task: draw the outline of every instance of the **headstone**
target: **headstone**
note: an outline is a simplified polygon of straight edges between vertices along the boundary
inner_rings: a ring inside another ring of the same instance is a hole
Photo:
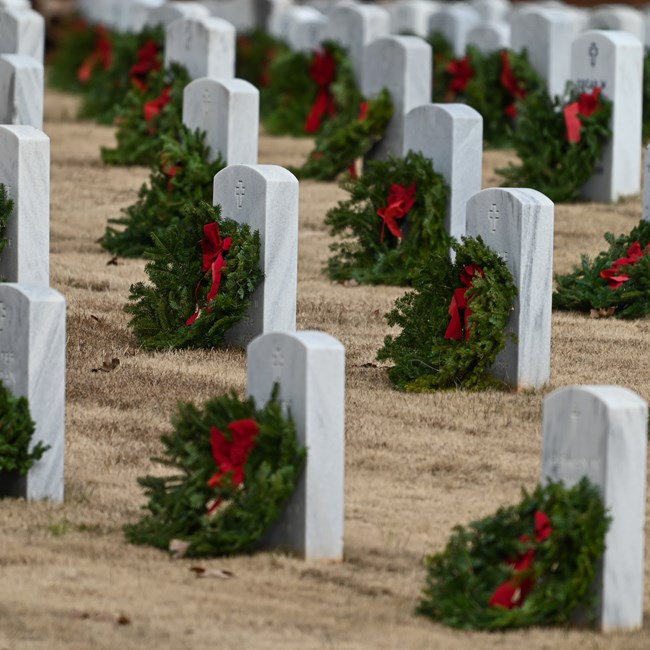
[[[298,486],[280,519],[265,538],[265,546],[292,552],[307,560],[341,561],[343,557],[345,425],[344,420],[345,353],[342,345],[336,338],[321,332],[305,331],[293,333],[269,333],[255,339],[248,347],[248,382],[247,393],[260,405],[268,401],[275,382],[279,384],[279,397],[292,417],[300,444],[307,449],[306,465]]]
[[[418,151],[431,160],[434,170],[443,176],[450,189],[450,197],[445,218],[445,229],[452,236],[458,239],[465,234],[467,201],[475,194],[481,190],[482,168],[482,146],[483,118],[477,111],[465,104],[428,104],[414,108],[406,115],[404,129],[405,134],[403,156],[411,150]]]
[[[35,424],[35,430],[29,449],[41,442],[52,447],[32,466],[25,478],[18,477],[3,486],[3,495],[22,497],[31,500],[63,501],[64,481],[65,348],[66,342],[65,313],[65,300],[58,292],[46,286],[33,284],[0,283],[0,380],[15,396],[28,398],[31,417]]]
[[[226,340],[229,345],[244,347],[258,335],[274,331],[296,331],[297,258],[298,240],[298,182],[294,175],[282,167],[271,165],[231,165],[217,174],[214,180],[213,205],[221,204],[223,216],[250,225],[251,229],[260,231],[260,263],[264,278],[253,295],[252,304],[245,318],[226,333]]]
[[[509,336],[505,348],[499,354],[491,371],[493,375],[511,385],[518,390],[541,387],[548,383],[550,375],[551,318],[554,206],[546,196],[534,189],[512,189],[491,188],[482,191],[472,197],[467,204],[467,235],[472,237],[481,236],[485,244],[501,256],[513,276],[517,294],[506,332],[515,336],[514,342]]]
[[[471,7],[477,11],[485,23],[498,23],[507,20],[508,17],[511,10],[511,4],[509,0],[470,0]]]
[[[441,34],[450,44],[453,50],[455,57],[460,58],[465,55],[467,43],[467,37],[470,31],[482,23],[482,19],[479,13],[470,5],[463,3],[452,4],[444,5],[442,9],[431,16],[429,26],[430,32]]]
[[[201,19],[188,18],[178,20],[166,26],[165,55],[165,67],[172,62],[180,63],[186,67],[192,79],[207,77],[222,79],[230,79],[234,77],[235,65],[235,29],[230,23],[218,18],[209,17]]]
[[[323,39],[327,27],[328,21],[327,17],[316,9],[305,6],[303,7],[293,7],[287,13],[288,18],[287,39],[290,48],[295,51],[306,52],[310,52],[318,48]]]
[[[183,95],[183,123],[192,130],[199,129],[206,132],[206,141],[209,146],[209,160],[213,161],[220,155],[228,165],[235,164],[256,164],[258,152],[259,114],[259,92],[255,86],[242,79],[227,79],[223,80],[205,78],[195,80],[185,87]]]
[[[545,8],[537,8],[533,6],[513,11],[511,17],[512,50],[519,52],[526,50],[531,66],[545,79],[548,91],[551,96],[563,96],[567,82],[571,76],[571,48],[580,26],[576,14],[568,11]]]
[[[45,23],[43,17],[38,13],[32,10],[9,7],[0,11],[0,54],[19,54],[32,57],[42,64],[44,60],[45,34]]]
[[[441,9],[442,3],[429,0],[398,0],[387,7],[390,15],[391,33],[396,34],[410,34],[422,37],[427,38],[429,34],[429,22],[432,15]]]
[[[612,30],[623,31],[634,36],[643,43],[645,42],[645,23],[643,13],[635,8],[621,4],[609,4],[596,7],[592,10],[590,18],[589,28],[597,30]]]
[[[475,47],[483,53],[487,54],[504,49],[510,49],[511,39],[511,29],[509,24],[503,23],[484,23],[472,29],[467,36],[467,45],[471,45]]]
[[[640,165],[639,146],[642,140],[643,47],[640,41],[630,34],[618,31],[589,31],[580,35],[573,43],[572,54],[571,77],[580,92],[591,91],[597,86],[601,88],[603,95],[613,101],[613,112],[611,121],[612,137],[603,150],[602,162],[598,164],[592,177],[584,187],[582,193],[584,197],[596,201],[613,202],[624,196],[638,194],[640,190]]]
[[[119,31],[127,32],[140,33],[144,27],[148,25],[152,11],[160,9],[164,4],[166,0],[122,0],[121,9],[118,26]]]
[[[34,58],[23,55],[0,54],[0,124],[27,125],[42,129],[43,124],[44,70],[42,64]]]
[[[167,2],[160,7],[150,11],[147,21],[147,25],[157,25],[161,24],[166,26],[180,19],[199,19],[208,18],[210,15],[208,8],[198,2],[185,2],[174,1]]]
[[[432,55],[431,46],[421,38],[413,36],[389,36],[372,41],[365,49],[363,70],[362,91],[366,97],[375,98],[385,87],[389,91],[393,102],[394,112],[383,139],[370,154],[370,158],[384,158],[389,154],[402,155],[404,144],[404,122],[406,114],[413,108],[430,102],[432,78]]]
[[[29,9],[31,8],[31,4],[30,0],[0,0],[0,8],[24,8]]]
[[[0,184],[5,185],[15,207],[9,218],[5,234],[8,243],[0,257],[0,278],[10,282],[31,283],[49,286],[50,180],[50,140],[43,132],[31,126],[10,126],[0,125]]]
[[[257,25],[256,4],[259,4],[258,0],[203,0],[202,4],[207,7],[211,15],[225,20],[233,24],[237,31],[252,31]]]
[[[555,391],[544,400],[543,418],[542,482],[562,480],[569,488],[585,476],[599,489],[611,521],[605,540],[606,547],[599,575],[594,586],[597,598],[596,621],[603,631],[640,629],[643,621],[644,533],[646,494],[648,404],[634,392],[619,386],[570,386]]]
[[[269,9],[267,19],[267,29],[270,34],[277,39],[288,42],[289,19],[289,12],[294,5],[293,0],[270,0],[269,5]]]
[[[390,30],[390,18],[388,12],[379,6],[369,5],[359,5],[351,3],[339,3],[328,14],[329,21],[325,34],[326,40],[332,40],[340,44],[347,52],[359,84],[365,75],[363,68],[365,59],[365,49],[367,45],[380,38],[388,35]]]
[[[643,184],[643,219],[650,222],[650,145],[647,145],[645,149],[644,161]]]

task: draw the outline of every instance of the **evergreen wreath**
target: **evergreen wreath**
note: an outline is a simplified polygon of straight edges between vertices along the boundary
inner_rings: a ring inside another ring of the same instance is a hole
[[[560,310],[595,311],[594,315],[603,316],[611,315],[621,319],[639,318],[650,314],[650,254],[650,222],[643,220],[628,234],[617,236],[608,232],[604,236],[609,245],[608,249],[600,253],[592,262],[584,253],[581,257],[581,263],[569,274],[556,276],[557,289],[553,296],[553,307]]]
[[[185,207],[183,219],[153,237],[153,248],[146,251],[145,256],[149,261],[144,268],[151,284],[140,282],[131,286],[129,302],[124,308],[132,317],[129,323],[142,347],[151,350],[178,348],[208,348],[224,346],[224,333],[244,317],[251,303],[252,295],[263,276],[260,267],[260,240],[258,231],[252,232],[249,226],[221,216],[220,206],[213,207],[203,200],[194,207]]]
[[[344,171],[349,170],[352,176],[356,176],[355,161],[364,156],[384,137],[384,133],[393,114],[393,104],[388,92],[385,88],[375,99],[362,101],[357,115],[352,117],[347,113],[338,114],[326,121],[315,140],[315,145],[304,164],[299,168],[290,168],[298,178],[313,178],[321,180],[333,180]]]
[[[201,410],[191,404],[180,404],[177,415],[173,418],[174,432],[161,437],[164,447],[164,458],[151,459],[174,470],[174,474],[166,477],[148,476],[137,479],[149,500],[147,507],[149,512],[139,522],[125,527],[126,536],[132,543],[152,545],[167,550],[172,540],[179,539],[189,543],[187,556],[221,556],[253,551],[264,534],[279,517],[285,504],[294,491],[303,468],[306,454],[299,446],[292,420],[284,415],[275,389],[270,402],[259,409],[252,398],[241,402],[234,393],[209,400]]]
[[[612,110],[612,103],[601,96],[599,87],[590,93],[581,93],[570,87],[566,96],[562,101],[558,96],[553,100],[545,93],[535,93],[526,97],[520,105],[516,130],[511,139],[521,163],[496,171],[504,176],[503,187],[534,187],[556,202],[577,200],[582,187],[589,179],[602,156],[602,149],[611,136],[610,121]]]
[[[508,628],[569,624],[578,608],[593,613],[595,595],[592,589],[599,561],[605,549],[605,535],[610,522],[598,490],[585,477],[571,489],[560,483],[550,483],[544,487],[538,486],[532,494],[524,490],[521,502],[517,505],[499,509],[495,514],[471,523],[468,527],[456,527],[444,551],[428,558],[426,586],[417,612],[450,626],[466,630],[502,630]]]
[[[350,197],[328,211],[325,222],[330,228],[330,236],[342,235],[344,239],[329,246],[334,255],[328,260],[328,273],[331,279],[341,281],[352,279],[365,284],[406,285],[414,269],[422,267],[433,254],[445,255],[450,245],[450,239],[443,226],[449,190],[443,178],[434,171],[430,161],[421,154],[410,151],[405,158],[389,157],[386,161],[374,160],[368,162],[361,177],[346,179],[340,186],[350,193]],[[410,192],[410,197],[406,206],[395,193]]]
[[[331,116],[341,115],[346,123],[357,118],[362,97],[355,81],[353,69],[342,47],[334,42],[325,40],[319,50],[310,53],[286,51],[279,53],[269,66],[268,85],[262,87],[260,98],[261,117],[267,132],[273,135],[284,135],[302,136],[318,133]]]
[[[272,63],[278,55],[288,52],[288,46],[283,42],[269,34],[264,30],[258,28],[248,33],[238,34],[236,44],[236,77],[248,81],[258,88],[264,88],[268,86],[270,81],[269,72]]]
[[[212,197],[214,176],[226,166],[221,156],[212,162],[208,162],[208,146],[205,142],[205,132],[191,130],[182,124],[176,137],[161,136],[162,149],[150,174],[149,182],[141,186],[136,203],[122,210],[124,217],[108,220],[112,224],[125,225],[124,229],[120,230],[108,225],[101,245],[113,254],[128,257],[138,257],[143,255],[146,249],[152,246],[154,234],[160,235],[164,230],[180,220],[185,206],[197,204],[200,200],[211,201]]]
[[[506,343],[506,327],[517,291],[511,274],[497,253],[485,246],[481,238],[463,238],[461,243],[452,240],[452,247],[456,254],[455,263],[446,254],[435,255],[415,269],[411,279],[414,290],[397,299],[394,307],[386,316],[388,324],[403,328],[399,336],[385,336],[384,345],[377,353],[377,360],[391,360],[395,365],[387,370],[389,378],[398,388],[413,392],[422,392],[460,388],[475,390],[503,384],[486,372]],[[466,340],[451,330],[455,323]],[[464,318],[461,311],[465,299]],[[453,309],[455,303],[459,311]]]
[[[0,471],[7,472],[18,472],[22,475],[26,475],[28,471],[36,461],[40,459],[51,446],[38,442],[30,452],[29,446],[36,427],[30,415],[28,400],[24,397],[16,398],[0,381]]]
[[[177,137],[182,127],[182,105],[184,88],[190,80],[187,70],[177,63],[172,63],[168,68],[148,73],[146,87],[132,86],[122,101],[116,119],[117,129],[116,134],[117,146],[112,149],[102,147],[101,156],[104,163],[118,165],[141,165],[152,166],[156,164],[163,146],[163,136]]]
[[[8,193],[6,186],[0,182],[0,258],[2,257],[2,253],[8,242],[5,236],[5,234],[9,218],[13,212],[14,204]]]

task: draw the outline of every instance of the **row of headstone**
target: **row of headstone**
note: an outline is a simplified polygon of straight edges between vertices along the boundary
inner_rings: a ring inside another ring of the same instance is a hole
[[[44,61],[45,35],[45,23],[43,17],[37,12],[28,7],[17,5],[0,6],[0,54],[18,54],[33,58],[42,65]]]
[[[44,99],[44,69],[42,63],[29,56],[17,54],[0,54],[0,124],[11,125],[27,125],[42,129],[43,125]]]

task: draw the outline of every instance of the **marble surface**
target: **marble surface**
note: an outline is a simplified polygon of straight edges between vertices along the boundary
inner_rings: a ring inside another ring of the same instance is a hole
[[[139,33],[149,22],[150,15],[151,11],[159,9],[165,4],[165,0],[122,0],[119,27],[121,31]]]
[[[0,124],[27,125],[43,129],[44,74],[43,65],[35,59],[24,55],[0,54]]]
[[[333,7],[328,13],[328,24],[325,33],[325,39],[335,41],[347,50],[357,81],[361,85],[364,74],[363,67],[365,63],[365,47],[377,39],[388,35],[390,31],[390,18],[386,9],[375,5],[361,5],[341,3]]]
[[[261,334],[274,331],[296,331],[296,314],[299,190],[298,180],[286,169],[273,165],[231,165],[217,174],[214,179],[213,204],[222,206],[222,215],[248,225],[259,232],[261,241],[260,262],[264,278],[253,295],[253,302],[245,318],[230,329],[226,334],[226,342],[231,346],[246,347],[251,340]]]
[[[390,29],[393,34],[407,33],[416,35],[426,39],[429,34],[429,20],[434,13],[440,10],[443,2],[433,2],[429,0],[399,0],[387,5],[390,17]]]
[[[510,0],[470,0],[470,6],[478,12],[485,23],[492,22],[494,23],[508,20],[512,6]]]
[[[573,41],[580,29],[580,22],[577,14],[571,11],[524,5],[520,5],[511,14],[512,35],[511,44],[514,51],[518,52],[527,51],[530,64],[545,80],[549,94],[562,96],[567,82],[571,75],[571,49]]]
[[[470,198],[467,205],[467,235],[474,237],[480,235],[485,243],[502,257],[513,276],[518,293],[507,327],[508,332],[514,334],[516,341],[508,340],[504,349],[497,357],[491,372],[518,390],[543,387],[550,379],[551,321],[551,301],[552,291],[554,203],[540,192],[530,189],[491,188],[482,191]]]
[[[287,41],[288,36],[289,12],[294,5],[293,0],[270,0],[268,3],[268,13],[267,26],[268,32],[276,38]]]
[[[208,8],[198,2],[177,2],[173,1],[164,3],[160,8],[151,10],[148,15],[147,24],[152,25],[162,24],[166,26],[180,19],[188,19],[192,18],[196,19],[207,18],[211,15]]]
[[[631,6],[619,5],[613,3],[605,6],[593,8],[590,15],[589,28],[597,30],[614,30],[623,31],[634,36],[643,43],[645,42],[645,18],[643,12]]]
[[[4,184],[14,202],[14,210],[9,220],[5,236],[9,242],[3,251],[0,260],[0,278],[10,282],[33,283],[49,286],[50,192],[50,140],[42,131],[30,126],[0,126],[0,183]]]
[[[228,164],[257,164],[259,129],[259,90],[249,82],[239,79],[225,79],[201,78],[193,81],[184,88],[182,122],[192,130],[199,129],[207,133],[206,141],[209,145],[211,162],[220,154]]]
[[[586,475],[599,489],[612,520],[606,538],[606,548],[600,574],[595,585],[599,600],[596,613],[600,628],[605,631],[639,629],[643,622],[644,534],[647,470],[647,428],[648,410],[646,402],[635,393],[621,386],[569,386],[554,392],[544,400],[543,416],[542,481],[561,480],[571,487]]]
[[[432,50],[429,44],[421,38],[413,36],[387,36],[373,41],[366,47],[364,55],[364,73],[362,81],[362,92],[367,97],[375,97],[386,87],[390,93],[394,108],[394,113],[388,125],[383,140],[378,143],[369,154],[369,158],[385,158],[389,154],[401,156],[404,146],[404,123],[406,115],[411,109],[430,102],[432,89]]]
[[[258,18],[256,4],[263,4],[256,0],[203,0],[202,4],[207,7],[211,15],[224,19],[233,24],[238,32],[243,31],[252,31],[257,25]]]
[[[14,395],[27,397],[35,429],[31,447],[40,441],[52,447],[29,470],[23,496],[29,500],[49,500],[62,503],[64,490],[64,445],[66,311],[65,300],[58,292],[46,286],[31,284],[0,283],[0,380]]]
[[[318,48],[323,39],[328,23],[328,18],[323,14],[314,8],[306,6],[292,7],[288,12],[287,37],[287,41],[291,49],[295,51],[299,51],[308,53]]]
[[[467,41],[467,36],[471,30],[482,23],[482,19],[479,13],[471,6],[465,3],[459,3],[446,5],[439,11],[432,15],[430,19],[429,28],[431,32],[437,32],[442,34],[452,46],[455,57],[460,58],[465,56]]]
[[[481,24],[469,31],[467,37],[467,44],[475,46],[480,51],[487,54],[504,49],[510,49],[511,39],[511,29],[509,24],[505,23],[488,23]]]
[[[234,26],[226,21],[217,17],[179,19],[166,26],[165,57],[165,67],[174,61],[183,65],[188,69],[191,79],[206,77],[221,79],[230,79],[234,77],[235,71],[235,42],[236,34]]]
[[[638,194],[640,190],[641,162],[638,149],[642,136],[643,45],[636,37],[621,31],[587,31],[574,40],[572,50],[571,78],[580,91],[592,91],[595,86],[601,86],[603,94],[614,102],[611,126],[613,134],[609,143],[604,147],[602,160],[589,181],[583,187],[582,194],[584,198],[602,202],[614,202],[623,197]]]
[[[258,404],[266,404],[276,381],[280,387],[279,398],[293,418],[300,444],[307,448],[307,462],[299,486],[287,505],[281,518],[268,533],[265,540],[265,547],[292,552],[307,560],[343,561],[344,516],[345,392],[345,353],[343,345],[335,338],[322,332],[304,331],[292,333],[271,332],[257,338],[248,345],[248,395],[253,396]]]
[[[0,10],[0,54],[20,54],[32,57],[43,64],[44,58],[45,36],[45,23],[43,17],[38,13],[30,9],[8,7]]]
[[[476,111],[465,104],[426,104],[413,109],[405,116],[403,156],[411,150],[418,151],[431,160],[434,170],[443,176],[451,191],[445,218],[445,228],[450,235],[458,239],[465,234],[467,201],[482,188],[482,151],[483,117]]]

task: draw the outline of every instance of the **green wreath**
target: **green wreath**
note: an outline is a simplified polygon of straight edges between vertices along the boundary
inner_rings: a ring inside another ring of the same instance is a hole
[[[154,246],[144,254],[150,260],[144,268],[152,284],[140,282],[131,286],[128,304],[123,309],[132,316],[130,325],[143,348],[151,350],[177,348],[208,348],[224,346],[224,333],[244,317],[251,303],[252,295],[263,276],[259,268],[260,252],[259,232],[252,233],[249,226],[221,216],[220,206],[213,207],[202,200],[197,206],[186,208],[182,220],[153,237]]]
[[[180,220],[185,207],[193,205],[202,200],[211,201],[212,197],[214,176],[226,166],[221,156],[208,164],[208,146],[205,142],[205,132],[193,131],[182,124],[176,136],[165,136],[161,137],[162,149],[151,170],[149,182],[141,186],[136,203],[122,210],[124,216],[109,220],[110,224],[124,225],[124,229],[117,229],[109,224],[102,240],[102,246],[114,254],[127,257],[139,257],[153,245],[153,234],[160,235],[164,230]]]
[[[13,212],[14,204],[8,193],[6,186],[0,182],[0,258],[4,249],[7,245],[8,241],[5,234],[9,218]]]
[[[538,486],[532,494],[523,491],[523,499],[518,505],[500,509],[493,515],[472,523],[466,528],[456,527],[444,551],[428,558],[426,586],[417,612],[452,627],[468,630],[501,630],[507,628],[569,624],[578,608],[593,615],[595,594],[591,586],[597,575],[598,563],[605,549],[605,535],[610,522],[597,489],[584,478],[570,490],[561,483],[550,483],[543,488]]]
[[[236,44],[236,77],[247,81],[259,88],[264,88],[269,85],[270,66],[278,55],[288,52],[288,46],[282,41],[269,34],[265,31],[259,28],[247,33],[238,34]]]
[[[329,245],[334,254],[328,261],[328,272],[331,279],[338,281],[353,279],[361,283],[373,284],[406,285],[413,271],[425,265],[432,255],[445,255],[450,245],[450,239],[443,226],[449,190],[442,177],[434,171],[430,160],[419,153],[409,152],[405,158],[390,157],[384,161],[369,161],[361,178],[345,180],[341,186],[350,193],[350,197],[328,211],[325,222],[330,228],[330,236],[343,235],[343,241]],[[413,204],[399,221],[392,221],[386,207],[392,201],[399,208],[394,196],[394,186],[402,187],[407,193],[410,187]],[[385,220],[379,213],[387,215]]]
[[[412,278],[414,290],[397,299],[394,307],[386,316],[389,326],[401,326],[402,332],[395,337],[388,335],[377,355],[378,361],[391,360],[395,365],[388,369],[388,377],[398,388],[413,392],[422,392],[460,388],[475,390],[503,384],[486,373],[506,343],[506,327],[517,291],[511,274],[497,253],[486,247],[481,238],[463,238],[462,243],[451,241],[456,255],[455,262],[451,262],[448,255],[433,256],[427,263],[418,268]],[[452,301],[467,284],[461,283],[464,276],[472,280],[464,294],[470,312],[459,325],[465,338],[444,338],[450,329],[450,317]]]
[[[504,177],[503,187],[534,187],[556,202],[573,200],[577,199],[583,185],[588,181],[601,158],[603,146],[611,136],[610,121],[612,110],[611,102],[599,96],[599,91],[592,93],[580,93],[570,88],[564,101],[557,97],[553,100],[545,93],[531,94],[521,103],[517,125],[512,141],[521,163],[496,171]],[[569,117],[564,114],[572,109],[579,109],[579,113],[573,120],[578,120],[578,130],[572,136],[568,126]]]
[[[207,402],[201,410],[191,404],[181,404],[173,421],[174,433],[161,436],[165,457],[154,460],[174,470],[174,474],[166,477],[148,476],[138,479],[149,499],[147,507],[149,513],[137,523],[125,527],[126,536],[132,543],[152,545],[167,550],[173,540],[181,540],[189,544],[186,556],[220,556],[252,551],[268,529],[279,517],[286,502],[294,492],[305,461],[306,453],[298,444],[292,420],[285,417],[274,392],[271,401],[259,409],[252,398],[242,402],[233,394],[215,398]]]
[[[650,254],[650,222],[643,220],[628,234],[617,237],[611,233],[606,233],[605,238],[609,245],[609,249],[601,252],[593,261],[585,255],[581,255],[581,264],[570,274],[556,276],[557,289],[553,296],[553,308],[561,310],[591,311],[592,315],[601,317],[612,316],[622,319],[640,318],[650,313]]]
[[[28,401],[25,397],[15,398],[0,380],[0,471],[9,472],[17,472],[24,476],[38,459],[51,447],[39,441],[30,452],[29,447],[36,426],[30,416]]]

